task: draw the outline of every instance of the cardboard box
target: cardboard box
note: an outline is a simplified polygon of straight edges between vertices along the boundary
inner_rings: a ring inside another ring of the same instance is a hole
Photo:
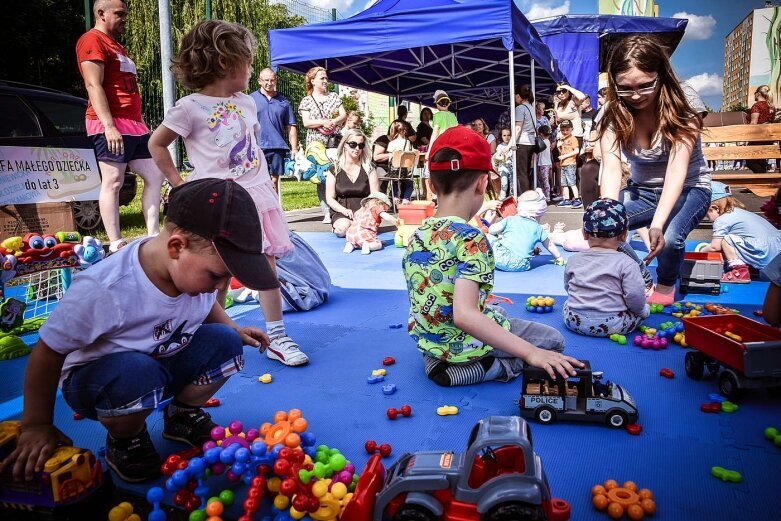
[[[46,234],[53,234],[59,231],[77,231],[71,204],[64,203],[46,203],[0,206],[0,241],[10,237],[21,236],[31,232]]]

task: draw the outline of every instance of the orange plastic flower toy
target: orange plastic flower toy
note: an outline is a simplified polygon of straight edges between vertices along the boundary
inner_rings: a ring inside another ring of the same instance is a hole
[[[265,442],[270,448],[279,443],[291,448],[296,448],[300,446],[300,433],[302,433],[308,428],[308,423],[302,416],[302,412],[298,409],[292,409],[288,412],[282,411],[277,411],[274,416],[273,420],[273,424],[268,422],[261,425],[260,430],[260,434]]]
[[[610,479],[602,485],[595,485],[592,489],[592,502],[595,508],[602,511],[607,511],[609,517],[613,519],[621,519],[625,514],[632,521],[642,520],[646,516],[652,516],[656,511],[656,505],[654,501],[652,492],[648,489],[639,490],[634,482],[628,481],[621,486],[614,480]]]

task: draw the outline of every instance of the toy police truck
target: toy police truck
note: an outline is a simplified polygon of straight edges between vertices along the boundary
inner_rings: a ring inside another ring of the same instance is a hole
[[[372,456],[361,474],[352,498],[339,518],[343,521],[425,521],[448,520],[513,521],[567,521],[570,517],[570,506],[566,501],[552,498],[540,458],[532,450],[529,428],[525,420],[516,416],[501,417],[496,416],[482,419],[472,428],[466,452],[439,451],[421,452],[404,455],[386,471],[378,455]]]
[[[601,372],[592,372],[589,362],[584,360],[584,368],[576,370],[576,375],[565,380],[560,377],[554,379],[543,369],[527,366],[522,371],[522,388],[519,403],[521,417],[533,418],[544,424],[549,424],[559,420],[563,420],[605,423],[614,428],[620,428],[637,421],[639,415],[634,399],[622,386],[611,382],[601,383]]]

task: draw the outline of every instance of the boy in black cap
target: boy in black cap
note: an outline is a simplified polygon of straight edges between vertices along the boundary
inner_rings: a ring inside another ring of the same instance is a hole
[[[165,410],[163,436],[201,447],[215,424],[200,407],[234,374],[243,367],[243,344],[262,348],[269,343],[266,334],[255,327],[238,327],[215,300],[216,291],[227,287],[232,274],[250,288],[263,290],[279,284],[262,251],[261,226],[256,208],[248,192],[233,181],[208,178],[182,184],[170,192],[168,213],[161,235],[136,241],[90,269],[80,273],[40,330],[40,339],[31,353],[25,378],[21,434],[15,450],[1,464],[0,471],[12,464],[15,478],[29,480],[39,471],[58,445],[71,442],[52,422],[58,379],[65,400],[72,409],[84,417],[99,421],[107,430],[106,462],[123,480],[137,483],[160,475],[161,460],[150,439],[145,419],[165,398],[174,398]]]
[[[574,373],[573,366],[583,366],[579,361],[560,353],[564,347],[563,335],[549,326],[507,317],[498,309],[485,304],[493,286],[494,260],[491,248],[484,233],[467,223],[481,207],[492,167],[490,147],[483,136],[464,127],[455,127],[444,132],[432,146],[429,166],[431,173],[429,189],[437,195],[439,204],[436,214],[415,231],[405,254],[402,265],[407,283],[410,302],[409,333],[423,354],[426,374],[436,383],[443,386],[467,385],[491,380],[508,381],[520,374],[524,362],[545,369],[553,379],[556,372],[565,378]]]
[[[568,297],[563,309],[564,322],[569,329],[580,334],[605,337],[615,334],[626,334],[634,330],[650,313],[645,294],[645,284],[637,260],[619,250],[620,246],[626,241],[628,220],[625,208],[620,202],[606,198],[595,201],[587,207],[583,217],[583,236],[589,244],[589,249],[571,256],[567,263],[564,282]]]

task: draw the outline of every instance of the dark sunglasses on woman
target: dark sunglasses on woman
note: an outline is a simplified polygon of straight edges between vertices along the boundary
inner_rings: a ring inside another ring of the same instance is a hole
[[[351,149],[353,149],[357,148],[362,150],[365,148],[366,144],[365,142],[357,143],[359,142],[350,141],[346,143]]]

